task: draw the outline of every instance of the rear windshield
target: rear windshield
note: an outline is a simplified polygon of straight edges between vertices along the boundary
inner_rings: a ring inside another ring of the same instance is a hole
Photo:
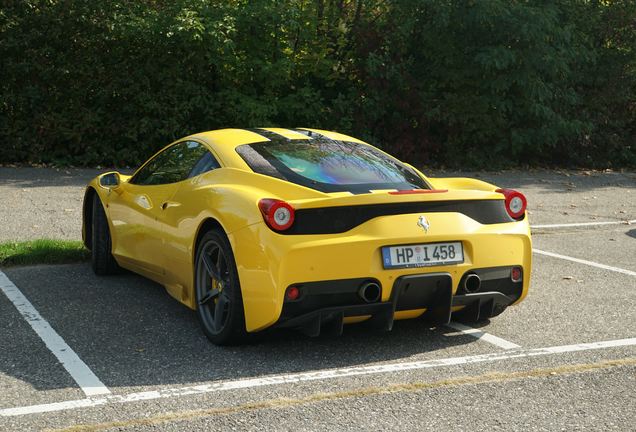
[[[365,193],[375,189],[429,189],[428,185],[414,171],[397,160],[386,155],[369,146],[357,143],[322,139],[311,139],[313,140],[273,141],[242,145],[235,149],[254,172],[278,178],[324,192],[348,191],[354,193]]]

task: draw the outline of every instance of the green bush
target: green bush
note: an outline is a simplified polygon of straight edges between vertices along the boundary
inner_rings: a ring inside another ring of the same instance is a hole
[[[470,1],[406,0],[387,2],[380,0],[251,0],[112,0],[4,0],[0,12],[0,162],[40,162],[82,165],[135,165],[168,142],[190,133],[224,127],[283,126],[311,126],[338,130],[364,138],[412,162],[480,167],[532,164],[545,165],[636,166],[636,84],[635,37],[636,7],[631,0],[608,2],[577,0],[543,1],[501,0]]]

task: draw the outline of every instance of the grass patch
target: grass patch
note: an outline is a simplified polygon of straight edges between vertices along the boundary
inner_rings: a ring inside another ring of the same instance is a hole
[[[38,239],[39,240],[28,241],[6,242],[0,244],[0,266],[32,265],[39,264],[53,264],[72,263],[87,260],[90,256],[90,252],[86,249],[81,241]]]

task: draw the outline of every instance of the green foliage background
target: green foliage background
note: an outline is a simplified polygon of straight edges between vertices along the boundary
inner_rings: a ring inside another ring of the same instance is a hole
[[[49,162],[82,165],[135,165],[168,142],[190,133],[224,127],[303,126],[337,130],[360,137],[412,162],[454,166],[491,167],[523,165],[636,166],[636,3],[632,0],[282,0],[0,0],[0,162]]]

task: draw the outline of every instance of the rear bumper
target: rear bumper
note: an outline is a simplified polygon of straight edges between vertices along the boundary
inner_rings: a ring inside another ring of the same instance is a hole
[[[497,315],[519,298],[522,291],[522,282],[513,282],[509,277],[511,266],[487,269],[475,269],[465,274],[480,274],[486,278],[483,290],[495,287],[500,291],[483,291],[454,295],[453,279],[449,273],[414,274],[399,277],[392,286],[391,294],[388,300],[365,304],[363,299],[356,295],[357,287],[370,279],[355,279],[302,284],[294,284],[303,292],[297,300],[285,302],[277,327],[297,329],[310,336],[317,336],[322,333],[341,334],[346,317],[368,317],[368,324],[377,329],[386,331],[391,330],[397,314],[404,311],[420,311],[420,318],[433,326],[437,326],[449,323],[454,309],[460,319],[475,321]]]
[[[458,291],[463,275],[473,270],[518,265],[524,269],[522,288],[518,296],[509,296],[515,304],[525,297],[529,283],[531,264],[531,240],[527,218],[519,222],[501,224],[483,225],[461,214],[453,213],[427,214],[431,227],[426,234],[417,225],[417,215],[400,215],[381,217],[369,221],[345,233],[325,235],[280,235],[273,232],[262,223],[256,223],[233,233],[230,237],[237,264],[244,304],[247,331],[254,332],[276,324],[281,326],[289,317],[284,299],[286,287],[299,283],[318,283],[356,279],[368,279],[376,281],[382,288],[380,303],[391,303],[396,296],[393,292],[399,279],[406,276],[445,273],[451,276],[451,295],[462,295]],[[383,246],[405,244],[442,242],[461,241],[464,249],[464,263],[418,268],[384,269],[381,251]],[[401,311],[397,309],[395,319],[413,318],[424,311],[418,309]],[[323,308],[353,306],[357,303],[325,304]],[[312,313],[321,308],[313,308],[302,313]],[[345,311],[345,317],[360,315]],[[336,311],[328,310],[323,315],[333,315]]]
[[[515,301],[512,298],[500,292],[486,292],[461,295],[453,297],[453,307],[464,306],[457,314],[457,319],[461,321],[473,322],[493,317],[500,314],[510,305]]]

